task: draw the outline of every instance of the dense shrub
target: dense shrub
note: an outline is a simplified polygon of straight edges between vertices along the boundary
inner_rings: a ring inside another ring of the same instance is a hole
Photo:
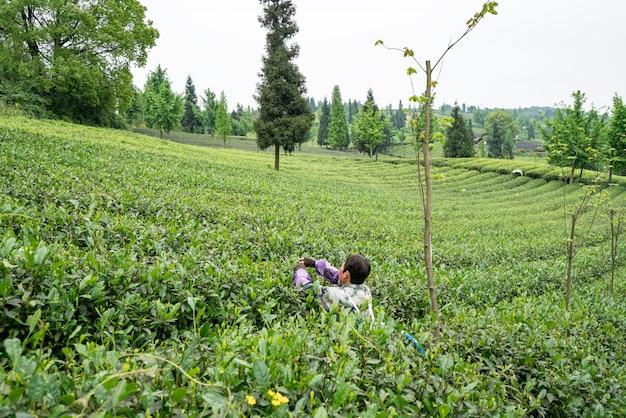
[[[562,181],[513,176],[497,161],[481,166],[481,159],[440,163],[435,168],[434,256],[443,323],[441,339],[432,340],[433,322],[423,266],[422,226],[414,166],[299,154],[285,159],[281,173],[271,169],[272,154],[191,147],[128,133],[16,118],[0,119],[0,293],[4,310],[0,320],[0,416],[40,416],[217,416],[624,416],[626,324],[625,283],[617,281],[614,295],[607,294],[608,224],[601,216],[581,238],[575,265],[573,302],[569,312],[564,310],[565,235],[562,205],[576,202],[584,191],[576,184],[564,194]],[[291,270],[299,256],[325,257],[338,266],[353,251],[370,258],[376,321],[372,324],[338,311],[326,315],[312,296],[292,289]],[[414,335],[424,355],[404,338],[403,331]],[[618,187],[610,190],[616,203],[622,194]],[[618,277],[623,277],[624,262],[620,260]],[[583,232],[591,219],[581,218]]]

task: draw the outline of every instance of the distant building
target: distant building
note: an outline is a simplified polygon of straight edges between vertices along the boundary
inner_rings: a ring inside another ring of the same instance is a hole
[[[515,146],[518,151],[529,152],[543,152],[544,150],[540,143],[539,143],[532,141],[516,141]]]

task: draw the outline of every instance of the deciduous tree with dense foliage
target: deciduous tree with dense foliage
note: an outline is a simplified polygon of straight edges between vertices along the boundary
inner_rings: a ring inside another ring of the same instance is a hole
[[[557,109],[551,119],[544,118],[544,125],[539,127],[544,139],[545,147],[548,154],[548,162],[563,167],[569,167],[568,182],[573,182],[576,168],[580,168],[581,172],[585,168],[596,168],[599,161],[599,154],[604,146],[603,143],[606,139],[606,115],[601,115],[594,109],[587,111],[583,108],[587,97],[581,91],[577,91],[572,94],[574,101],[573,107],[563,105]]]
[[[222,90],[220,97],[220,100],[218,104],[216,116],[216,131],[218,136],[223,140],[225,146],[226,140],[232,133],[232,124],[230,116],[228,112],[227,100],[226,99],[225,94]]]
[[[609,151],[608,155],[609,161],[609,183],[612,183],[612,176],[614,172],[620,175],[626,175],[626,108],[620,96],[614,95],[613,102],[612,116],[610,120],[608,135],[608,139]]]
[[[215,131],[215,127],[217,108],[218,102],[215,93],[210,90],[210,88],[207,88],[204,93],[204,97],[202,95],[203,109],[200,115],[201,120],[204,127],[204,131],[210,135],[213,135]]]
[[[137,0],[79,1],[65,1],[51,0],[29,1],[4,1],[0,6],[0,99],[10,103],[21,103],[23,107],[49,113],[81,123],[100,125],[117,126],[122,124],[121,117],[133,99],[131,65],[145,65],[148,49],[154,46],[159,33],[152,26],[152,22],[145,18],[145,7]]]
[[[163,138],[163,131],[169,135],[171,131],[179,127],[183,113],[183,102],[181,98],[172,91],[170,82],[165,71],[159,65],[156,70],[150,73],[146,81],[145,90],[144,94],[145,98],[146,123],[148,127],[159,129]]]
[[[487,138],[486,141],[488,157],[494,158],[514,159],[514,150],[515,144],[513,139],[519,132],[519,127],[511,115],[507,112],[503,110],[496,110],[491,112],[486,116],[484,124]]]
[[[330,110],[330,118],[328,135],[328,139],[327,141],[330,146],[338,150],[347,147],[349,144],[349,135],[347,122],[345,114],[345,109],[343,103],[339,86],[335,85],[333,89]]]
[[[451,115],[453,119],[452,125],[445,132],[446,139],[444,145],[444,155],[448,158],[462,158],[473,157],[475,152],[472,132],[461,112],[459,106],[455,106],[452,110]]]
[[[310,128],[315,117],[304,96],[306,92],[305,79],[294,62],[299,53],[299,45],[287,42],[299,31],[294,19],[296,7],[291,0],[260,0],[265,12],[259,19],[262,27],[268,30],[266,37],[266,54],[263,58],[261,81],[258,85],[256,99],[259,105],[259,116],[254,123],[254,128],[257,134],[257,144],[261,150],[274,145],[275,153],[274,169],[279,170],[280,147],[289,152],[293,151],[296,145],[307,141]]]

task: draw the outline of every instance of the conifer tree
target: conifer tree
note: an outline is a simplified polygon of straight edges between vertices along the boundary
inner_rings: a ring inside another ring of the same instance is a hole
[[[330,109],[330,119],[328,137],[328,144],[335,149],[339,150],[348,146],[349,142],[349,136],[347,123],[345,115],[345,109],[343,105],[340,89],[338,85],[333,87],[332,99]]]
[[[468,127],[459,107],[455,106],[452,110],[451,115],[453,119],[452,125],[447,129],[445,134],[446,138],[444,145],[444,155],[448,158],[465,158],[474,156],[473,136],[469,127]]]
[[[362,108],[356,121],[356,127],[358,139],[366,146],[369,152],[370,159],[372,158],[374,150],[383,142],[386,120],[382,118],[378,107],[375,103],[372,90],[370,88],[367,93],[367,98]]]
[[[280,147],[289,152],[293,151],[296,145],[305,142],[315,117],[304,96],[306,92],[305,79],[294,62],[299,53],[299,45],[286,43],[298,32],[298,26],[293,20],[296,8],[291,0],[259,0],[264,8],[264,15],[258,18],[262,27],[268,30],[266,37],[266,54],[262,60],[263,64],[261,78],[255,98],[259,104],[259,116],[254,123],[259,148],[263,150],[273,146],[275,150],[275,169],[279,170]]]
[[[330,118],[330,106],[325,96],[321,109],[317,141],[319,146],[324,146],[328,145],[328,138]]]
[[[184,131],[192,133],[197,131],[200,127],[201,123],[198,117],[199,109],[197,102],[197,97],[194,84],[190,75],[188,75],[186,83],[184,99],[184,114],[181,123]]]
[[[394,126],[397,130],[401,130],[405,128],[406,126],[406,114],[403,108],[403,106],[402,101],[399,101],[398,109],[396,111],[393,118],[393,122]]]

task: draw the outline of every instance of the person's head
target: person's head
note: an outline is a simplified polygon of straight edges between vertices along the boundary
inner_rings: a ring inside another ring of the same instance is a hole
[[[369,261],[364,256],[354,254],[347,257],[340,269],[339,279],[342,284],[362,284],[369,275],[371,268]]]

